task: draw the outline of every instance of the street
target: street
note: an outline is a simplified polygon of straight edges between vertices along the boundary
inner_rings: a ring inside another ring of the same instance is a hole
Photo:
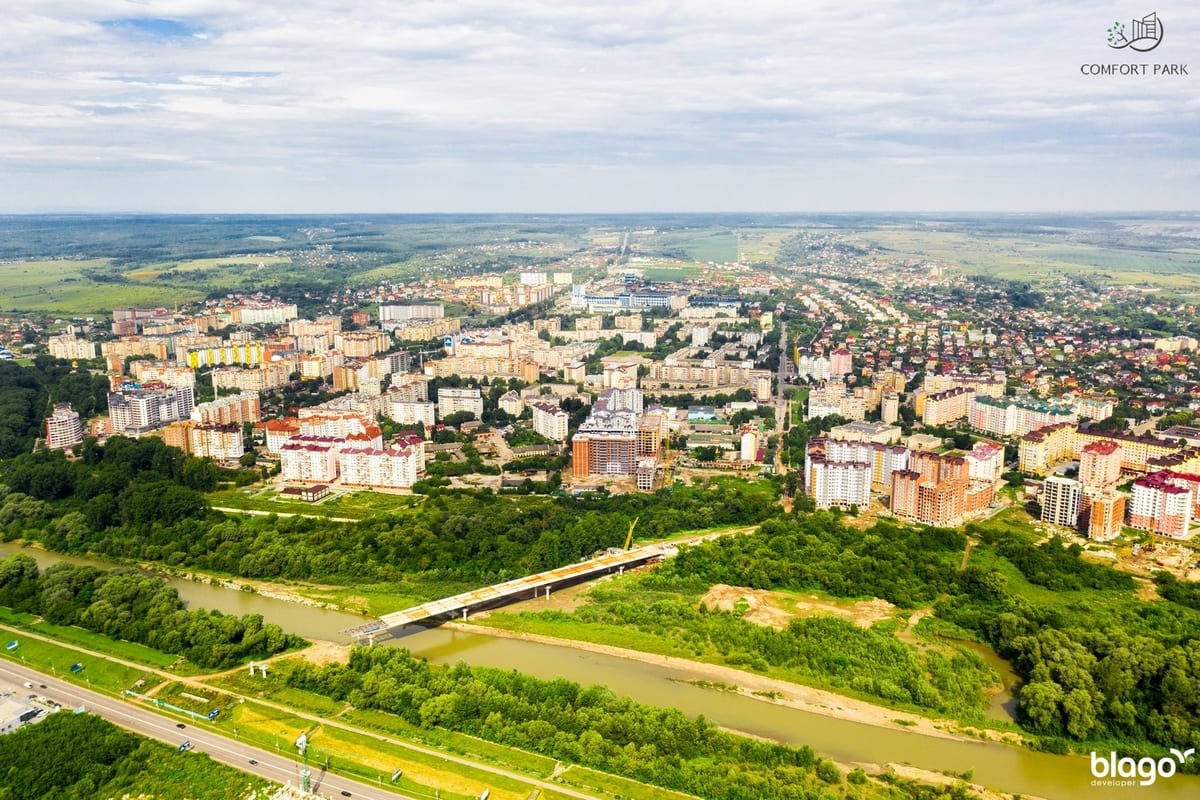
[[[181,730],[175,720],[144,708],[134,700],[122,700],[67,683],[29,668],[8,662],[0,662],[0,687],[10,687],[17,698],[31,694],[42,695],[64,706],[58,713],[68,713],[81,706],[125,729],[176,747],[189,740],[192,751],[205,752],[214,760],[276,783],[299,783],[299,766],[293,741],[286,742],[280,752],[268,751],[234,741],[206,726],[202,727],[190,722]],[[348,791],[352,797],[372,800],[419,799],[376,785],[371,785],[330,773],[321,776],[319,763],[311,766],[314,787],[320,794],[335,798]],[[30,681],[36,688],[31,691],[22,685]]]

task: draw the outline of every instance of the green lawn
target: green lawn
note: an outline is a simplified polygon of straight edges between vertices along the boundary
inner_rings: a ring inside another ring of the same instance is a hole
[[[114,307],[133,305],[148,307],[169,307],[178,303],[202,298],[204,293],[193,288],[117,282],[96,282],[84,274],[85,269],[106,273],[113,271],[105,260],[51,260],[0,263],[0,310],[37,311],[66,315],[109,314]]]
[[[339,517],[358,520],[407,508],[421,502],[423,498],[410,495],[395,495],[365,490],[337,496],[318,503],[311,503],[281,497],[275,488],[257,486],[242,488],[225,488],[206,494],[210,506],[277,513],[300,514],[319,517]]]
[[[115,694],[130,688],[139,680],[145,680],[147,688],[159,682],[158,678],[148,675],[145,671],[116,664],[96,656],[91,656],[56,645],[5,631],[3,637],[6,643],[16,638],[20,645],[14,650],[0,650],[0,657],[16,663],[21,663],[75,683]],[[75,664],[83,665],[83,670],[72,673],[70,668]]]
[[[952,231],[912,230],[868,230],[860,233],[861,239],[889,249],[887,256],[926,260],[940,260],[956,265],[966,272],[1014,280],[1043,280],[1064,275],[1085,275],[1107,284],[1134,284],[1150,282],[1174,288],[1200,288],[1200,252],[1184,248],[1155,248],[1067,242],[1062,236],[985,235]]]

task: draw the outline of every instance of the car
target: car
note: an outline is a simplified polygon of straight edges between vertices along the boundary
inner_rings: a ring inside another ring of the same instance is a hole
[[[255,759],[250,759],[249,762],[250,765],[258,765],[258,761]]]
[[[345,797],[349,797],[351,796],[351,792],[347,790],[341,790],[341,795]]]
[[[177,723],[176,726],[179,729],[185,729],[186,727],[187,726],[183,723]]]
[[[41,689],[45,689],[48,687],[44,684],[39,684],[39,688]]]

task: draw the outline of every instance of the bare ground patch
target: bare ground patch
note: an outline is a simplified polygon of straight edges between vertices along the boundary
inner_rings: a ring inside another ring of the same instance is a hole
[[[729,612],[744,609],[743,619],[759,625],[783,630],[792,619],[828,614],[848,619],[860,627],[868,628],[877,622],[891,617],[895,612],[895,606],[885,600],[875,599],[852,602],[841,602],[822,599],[815,595],[800,597],[791,594],[718,584],[713,587],[700,599],[707,607]]]

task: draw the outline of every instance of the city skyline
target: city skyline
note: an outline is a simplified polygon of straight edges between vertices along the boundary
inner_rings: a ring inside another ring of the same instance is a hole
[[[833,4],[732,3],[692,10],[627,3],[421,3],[401,8],[377,3],[339,12],[322,3],[254,4],[238,0],[188,0],[165,6],[124,0],[19,2],[0,58],[1,154],[7,191],[0,212],[242,212],[251,213],[785,211],[1064,211],[1170,210],[1194,207],[1200,162],[1194,131],[1200,127],[1200,102],[1191,75],[1087,75],[1083,65],[1186,64],[1200,31],[1200,12],[1184,8],[1009,2],[980,8],[961,18],[958,7],[874,3],[866,10]],[[1105,26],[1153,12],[1163,19],[1164,41],[1152,54],[1111,50]]]

